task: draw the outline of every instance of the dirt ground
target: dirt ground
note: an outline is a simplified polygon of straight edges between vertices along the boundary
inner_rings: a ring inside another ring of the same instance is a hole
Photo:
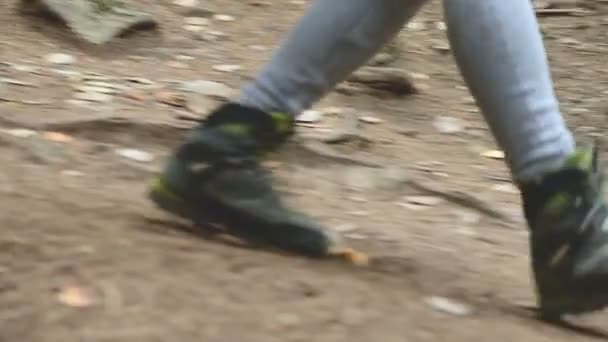
[[[184,119],[183,98],[200,114],[218,105],[215,99],[178,90],[179,81],[216,80],[237,89],[263,64],[307,5],[307,1],[206,1],[200,8],[234,17],[233,21],[213,20],[207,35],[183,29],[186,10],[167,1],[141,1],[161,22],[160,34],[138,32],[102,48],[79,43],[66,30],[16,14],[16,1],[2,0],[0,4],[0,195],[0,341],[130,341],[457,341],[582,341],[608,338],[607,315],[601,312],[572,320],[574,327],[559,327],[538,322],[529,308],[535,305],[528,265],[527,235],[518,199],[502,160],[482,156],[496,147],[458,73],[451,55],[446,50],[439,2],[432,2],[399,37],[401,54],[390,66],[413,72],[421,94],[402,97],[332,93],[315,108],[326,113],[320,121],[300,128],[301,137],[269,163],[289,201],[342,233],[354,245],[368,252],[373,259],[369,267],[356,267],[342,262],[310,260],[188,233],[188,227],[154,208],[145,198],[146,182],[194,123]],[[604,99],[608,94],[608,2],[583,1],[584,14],[541,17],[557,90],[569,124],[581,142],[608,137],[608,108]],[[342,125],[341,117],[349,108],[375,120],[362,126],[365,144],[326,145],[319,137]],[[75,90],[88,78],[121,86],[119,93],[109,98],[74,100]],[[71,65],[52,65],[45,56],[61,52],[77,58]],[[437,118],[448,116],[459,125],[449,134],[437,128]],[[343,161],[310,148],[312,143],[352,159]],[[127,159],[116,152],[134,148],[140,153]],[[241,70],[218,71],[215,65],[240,65]],[[442,191],[439,195],[413,185],[426,184]],[[372,161],[381,167],[364,167],[356,160]],[[442,298],[451,305],[436,304]]]

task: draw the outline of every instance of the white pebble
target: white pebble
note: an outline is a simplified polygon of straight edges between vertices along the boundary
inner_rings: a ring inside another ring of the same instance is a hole
[[[465,304],[458,303],[447,298],[434,296],[426,299],[426,303],[436,310],[448,314],[458,316],[464,316],[472,314],[472,308]]]
[[[231,22],[237,20],[232,16],[223,14],[217,14],[213,16],[213,19],[218,20],[216,21]]]
[[[46,56],[45,55],[45,60],[50,63],[52,64],[61,65],[67,65],[72,64],[76,62],[76,58],[73,56],[68,54],[60,53],[54,53]]]
[[[115,151],[117,155],[121,156],[122,157],[140,162],[150,162],[154,159],[153,155],[147,152],[135,149],[120,149]]]

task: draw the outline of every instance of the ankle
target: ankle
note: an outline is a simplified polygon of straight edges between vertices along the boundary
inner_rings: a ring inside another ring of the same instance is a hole
[[[237,139],[244,139],[249,140],[255,144],[259,150],[264,151],[273,149],[279,146],[294,134],[294,123],[293,119],[290,115],[283,113],[269,113],[253,108],[234,103],[229,103],[219,107],[207,118],[206,122],[202,124],[202,129],[212,129]]]

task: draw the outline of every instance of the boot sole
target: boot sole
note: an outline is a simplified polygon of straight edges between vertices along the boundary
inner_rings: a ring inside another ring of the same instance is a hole
[[[541,299],[539,304],[539,313],[542,319],[552,321],[561,319],[565,315],[575,315],[588,314],[602,310],[608,307],[608,294],[603,295],[591,296],[579,295],[570,295],[567,297],[561,297],[558,299]]]

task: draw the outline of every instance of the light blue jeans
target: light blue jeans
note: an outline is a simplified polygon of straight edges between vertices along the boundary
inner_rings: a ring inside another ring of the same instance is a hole
[[[516,181],[528,181],[560,166],[567,155],[574,151],[574,140],[563,119],[554,91],[547,59],[535,14],[530,0],[447,0],[444,4],[448,35],[457,63],[470,90],[475,98],[499,145],[506,152],[508,165]],[[246,84],[241,93],[240,102],[266,111],[277,110],[295,114],[310,107],[352,72],[365,63],[381,49],[424,4],[427,0],[316,0],[269,62],[250,83]]]

